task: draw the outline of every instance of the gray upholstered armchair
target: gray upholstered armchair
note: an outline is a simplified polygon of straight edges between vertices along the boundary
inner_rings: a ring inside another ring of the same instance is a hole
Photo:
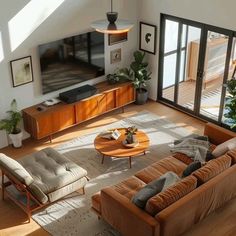
[[[84,194],[84,187],[87,182],[87,171],[65,157],[52,148],[47,148],[38,152],[28,155],[17,161],[3,154],[0,154],[0,168],[2,172],[2,199],[7,196],[12,200],[26,212],[30,221],[32,212],[56,201],[77,190],[82,189],[82,193]]]

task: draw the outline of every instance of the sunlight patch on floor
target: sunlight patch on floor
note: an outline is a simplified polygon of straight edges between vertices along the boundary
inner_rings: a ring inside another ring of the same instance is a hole
[[[9,33],[11,45],[11,50],[13,51],[26,39],[31,35],[33,31],[49,17],[65,0],[31,0],[28,4],[13,17],[8,23]]]
[[[2,62],[4,58],[3,44],[2,39],[2,34],[0,31],[0,62]]]

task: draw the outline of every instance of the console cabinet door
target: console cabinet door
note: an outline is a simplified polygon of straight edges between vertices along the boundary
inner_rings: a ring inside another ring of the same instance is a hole
[[[75,109],[73,105],[68,105],[64,107],[62,108],[64,109],[60,109],[56,111],[51,114],[53,122],[53,133],[55,133],[59,131],[63,130],[66,128],[70,127],[75,124]]]
[[[117,90],[111,90],[113,91],[106,92],[106,111],[109,111],[115,109],[117,107],[116,102],[116,98]]]
[[[36,124],[36,128],[37,138],[40,139],[48,136],[52,134],[53,132],[53,123],[52,116],[49,114],[44,114],[40,116],[35,120]]]
[[[127,84],[129,85],[123,86],[118,89],[117,96],[118,107],[121,107],[132,102],[134,102],[135,98],[135,90],[132,84]]]
[[[81,101],[75,105],[76,109],[76,123],[80,123],[81,122],[89,119],[98,115],[99,113],[99,101],[97,97],[96,95],[96,97],[90,98],[86,100],[82,101]]]

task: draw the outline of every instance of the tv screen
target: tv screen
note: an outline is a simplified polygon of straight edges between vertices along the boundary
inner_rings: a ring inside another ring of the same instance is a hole
[[[45,44],[39,46],[40,64],[41,68],[42,86],[42,90],[43,94],[58,90],[75,84],[95,78],[104,75],[105,71],[104,41],[104,35],[95,31],[66,38]]]

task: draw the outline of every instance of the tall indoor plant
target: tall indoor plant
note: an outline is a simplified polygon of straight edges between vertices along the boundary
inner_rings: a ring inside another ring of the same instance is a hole
[[[15,99],[13,99],[11,103],[11,110],[6,112],[9,114],[9,118],[0,120],[0,130],[6,130],[6,131],[9,135],[9,136],[12,141],[14,147],[18,148],[22,146],[22,137],[23,135],[21,129],[19,128],[19,124],[22,118],[21,114],[17,109],[17,103]]]
[[[146,88],[147,81],[151,79],[151,72],[149,72],[148,67],[148,62],[146,62],[144,61],[145,57],[145,52],[135,51],[133,55],[134,56],[134,60],[131,64],[130,67],[133,73],[133,74],[131,77],[131,79],[136,89],[136,104],[140,104],[138,105],[144,104],[147,102],[148,96],[148,92]]]
[[[227,81],[226,86],[228,94],[226,97],[225,107],[225,111],[224,116],[226,118],[225,123],[230,126],[231,129],[234,130],[236,129],[236,80],[235,78],[231,78],[233,79]]]

